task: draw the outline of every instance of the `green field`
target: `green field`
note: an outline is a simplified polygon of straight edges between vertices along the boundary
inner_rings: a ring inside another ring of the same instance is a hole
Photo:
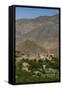
[[[46,59],[47,60],[43,60],[39,59],[37,62],[36,59],[34,60],[23,59],[18,61],[17,63],[16,61],[16,83],[22,83],[35,82],[43,82],[54,81],[58,81],[59,79],[59,61],[56,57],[52,57],[52,60],[50,61]]]

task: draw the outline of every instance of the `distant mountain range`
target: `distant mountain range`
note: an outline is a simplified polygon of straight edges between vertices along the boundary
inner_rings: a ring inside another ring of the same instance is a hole
[[[40,16],[33,19],[22,19],[16,20],[16,41],[17,49],[20,49],[18,50],[23,51],[27,53],[30,52],[31,53],[32,52],[33,53],[38,52],[42,53],[40,52],[45,52],[49,50],[51,52],[58,56],[59,52],[59,15],[56,15],[52,16]]]

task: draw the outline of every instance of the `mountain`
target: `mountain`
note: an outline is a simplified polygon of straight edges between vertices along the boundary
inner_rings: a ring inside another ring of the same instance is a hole
[[[22,50],[25,48],[29,51],[27,47],[29,46],[30,50],[33,51],[35,51],[35,49],[41,47],[41,48],[45,49],[44,48],[51,51],[55,51],[54,52],[56,55],[57,53],[59,50],[58,51],[59,43],[59,15],[56,15],[52,16],[40,16],[33,19],[22,19],[16,20],[16,43],[17,47],[22,48],[20,47],[24,48]],[[37,46],[38,44],[38,47]],[[34,47],[35,46],[37,47]],[[31,49],[32,47],[32,50]]]
[[[37,43],[34,43],[36,42],[29,40],[27,40],[25,41],[21,43],[20,42],[18,46],[17,44],[17,50],[19,50],[22,54],[22,52],[26,54],[28,54],[32,53],[32,54],[45,53],[46,51],[46,49],[37,45]]]

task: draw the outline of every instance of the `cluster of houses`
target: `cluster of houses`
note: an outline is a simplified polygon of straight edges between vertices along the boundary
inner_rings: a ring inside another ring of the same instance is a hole
[[[52,60],[52,57],[56,56],[52,53],[43,53],[31,54],[26,54],[22,53],[20,56],[21,57],[18,57],[20,60],[23,59],[35,60],[35,58],[37,62],[39,59],[44,60],[49,59],[47,60]]]

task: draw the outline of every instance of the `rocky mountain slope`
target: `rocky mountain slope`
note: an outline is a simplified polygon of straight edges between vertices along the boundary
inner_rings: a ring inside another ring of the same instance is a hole
[[[55,51],[53,53],[57,55],[59,50],[59,15],[55,15],[53,16],[40,16],[33,19],[22,19],[16,20],[16,41],[17,49],[18,47],[20,51],[27,51],[25,50],[30,51],[28,50],[35,52],[39,51],[38,52],[49,50],[50,52]],[[44,49],[41,49],[42,48]]]

